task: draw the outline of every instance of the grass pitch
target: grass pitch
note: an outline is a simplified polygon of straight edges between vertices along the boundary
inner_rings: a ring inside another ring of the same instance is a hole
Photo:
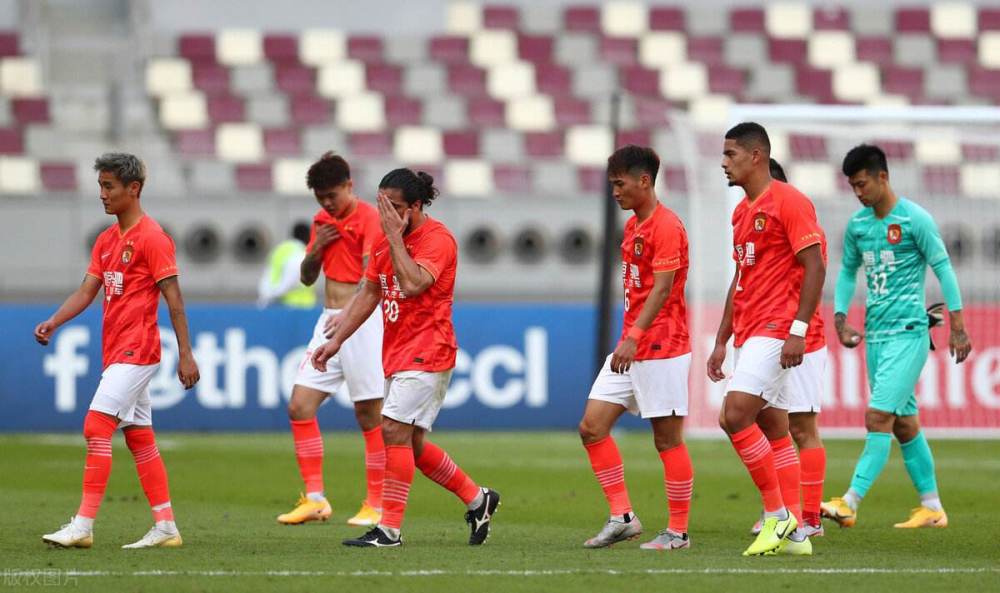
[[[329,522],[292,527],[277,525],[275,516],[292,508],[301,487],[289,434],[161,434],[160,448],[170,474],[173,504],[186,545],[176,550],[120,550],[144,534],[152,520],[124,442],[116,436],[112,476],[90,550],[50,550],[39,538],[68,520],[78,505],[84,453],[80,435],[0,435],[0,587],[61,586],[83,591],[313,591],[319,589],[417,591],[540,591],[789,590],[816,593],[824,591],[1000,591],[1000,499],[1000,441],[932,441],[942,494],[951,525],[945,530],[896,530],[891,524],[906,518],[916,499],[896,447],[889,465],[862,505],[858,526],[844,531],[827,522],[827,536],[815,539],[813,558],[742,558],[740,553],[750,541],[748,531],[758,512],[757,492],[727,441],[693,441],[689,445],[696,473],[691,522],[692,549],[666,553],[639,550],[637,541],[594,552],[580,547],[606,520],[606,505],[576,435],[567,433],[441,433],[432,436],[474,479],[501,492],[504,500],[487,546],[470,549],[463,505],[453,496],[417,473],[404,526],[404,547],[397,549],[347,549],[339,541],[360,532],[344,523],[357,509],[364,493],[363,442],[359,433],[326,434],[326,486],[335,513]],[[643,542],[667,524],[662,469],[647,432],[618,435],[634,507],[645,527]],[[828,441],[827,496],[844,492],[861,446],[860,441]]]

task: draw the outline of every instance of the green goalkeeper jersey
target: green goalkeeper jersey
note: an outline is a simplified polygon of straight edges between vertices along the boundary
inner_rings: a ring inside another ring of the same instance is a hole
[[[876,218],[873,208],[863,208],[851,218],[845,231],[842,267],[836,288],[835,313],[846,313],[853,295],[857,269],[862,266],[867,283],[865,327],[866,341],[876,342],[909,335],[923,335],[929,330],[925,308],[925,270],[930,265],[941,282],[950,311],[961,310],[961,301],[947,251],[934,220],[927,211],[905,197],[899,197],[897,204],[884,219]]]

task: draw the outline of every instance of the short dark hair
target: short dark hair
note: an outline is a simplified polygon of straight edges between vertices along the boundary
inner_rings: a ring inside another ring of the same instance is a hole
[[[407,168],[399,168],[391,171],[383,177],[379,184],[379,189],[399,189],[408,205],[412,205],[420,201],[423,206],[428,206],[439,194],[438,190],[434,185],[434,180],[431,175],[423,171],[416,172]]]
[[[785,174],[784,170],[780,163],[774,158],[770,158],[769,162],[770,172],[770,176],[774,179],[787,183],[787,178]]]
[[[142,189],[146,179],[146,167],[142,160],[133,154],[125,153],[106,153],[95,159],[94,170],[98,172],[110,172],[125,186],[137,181]]]
[[[886,155],[882,149],[875,145],[862,144],[853,148],[845,155],[842,166],[842,171],[845,176],[850,177],[863,170],[867,171],[871,176],[876,176],[883,171],[888,173],[888,168]]]
[[[616,150],[607,160],[607,172],[608,176],[627,174],[634,175],[649,174],[651,182],[654,186],[660,165],[660,160],[657,154],[652,148],[633,145],[627,145]]]
[[[339,186],[351,179],[350,167],[346,160],[332,151],[327,151],[320,159],[310,166],[306,177],[307,187],[312,190],[322,190]]]
[[[307,221],[299,220],[293,224],[291,235],[294,239],[298,240],[303,243],[308,243],[311,236],[311,225]]]
[[[766,154],[770,154],[771,147],[768,134],[763,126],[755,122],[743,122],[733,127],[725,133],[725,139],[731,139],[736,141],[739,145],[748,150],[758,147],[762,148]]]

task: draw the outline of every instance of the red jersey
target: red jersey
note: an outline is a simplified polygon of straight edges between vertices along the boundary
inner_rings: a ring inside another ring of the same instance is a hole
[[[159,362],[161,353],[157,314],[160,292],[157,282],[178,274],[173,241],[151,217],[145,215],[132,227],[122,234],[116,222],[99,235],[93,248],[91,262],[86,273],[104,282],[103,337],[103,368],[116,363],[147,365]]]
[[[738,266],[737,284],[733,299],[733,327],[736,347],[741,346],[748,338],[758,336],[786,339],[798,308],[804,269],[794,256],[804,248],[817,244],[825,245],[825,235],[818,223],[814,206],[808,198],[789,184],[773,180],[765,192],[753,202],[745,198],[738,204],[732,215],[734,249],[733,256]],[[819,314],[815,314],[809,325],[815,324]]]
[[[400,287],[393,270],[388,241],[383,235],[375,247],[365,275],[366,280],[378,284],[382,289],[383,337],[383,368],[387,377],[397,372],[409,370],[436,372],[452,369],[455,365],[457,345],[452,322],[452,308],[457,265],[457,244],[451,233],[441,222],[427,217],[423,224],[403,238],[406,250],[416,263],[428,271],[434,278],[433,284],[418,296],[408,296]]]
[[[691,352],[686,316],[684,290],[688,267],[688,240],[683,224],[673,211],[658,203],[651,216],[641,223],[635,214],[626,222],[624,240],[621,246],[625,307],[622,341],[637,320],[654,283],[654,273],[675,271],[672,288],[664,304],[637,345],[635,360],[672,358]]]
[[[321,208],[314,218],[307,250],[311,249],[314,243],[318,226],[324,224],[333,225],[341,236],[328,244],[323,253],[323,270],[326,277],[336,282],[353,283],[359,282],[363,274],[362,263],[363,258],[370,256],[372,246],[378,241],[382,234],[378,213],[375,207],[359,199],[353,212],[342,219],[338,219]]]

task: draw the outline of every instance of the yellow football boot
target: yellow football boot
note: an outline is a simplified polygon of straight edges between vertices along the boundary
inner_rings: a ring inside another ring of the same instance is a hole
[[[943,528],[948,526],[948,521],[946,513],[942,510],[938,512],[926,507],[922,506],[911,510],[909,520],[893,525],[897,528],[919,528],[926,527]]]
[[[786,538],[779,544],[778,548],[765,553],[766,556],[777,555],[812,556],[813,548],[809,538],[805,537],[802,541],[795,541],[790,538]]]
[[[848,528],[854,526],[856,522],[856,513],[841,497],[833,497],[830,501],[821,503],[821,516],[833,520],[843,528]]]
[[[781,544],[797,527],[797,521],[794,515],[789,512],[787,518],[782,520],[775,517],[769,517],[765,518],[761,531],[751,545],[743,552],[743,556],[758,556],[777,549]]]
[[[347,524],[354,526],[374,526],[378,524],[381,519],[382,515],[381,511],[371,506],[366,499],[356,515],[347,520]]]
[[[332,515],[332,510],[328,501],[324,498],[320,501],[313,501],[302,495],[300,495],[296,508],[289,512],[278,516],[277,521],[282,524],[289,525],[296,525],[317,520],[325,521]]]

